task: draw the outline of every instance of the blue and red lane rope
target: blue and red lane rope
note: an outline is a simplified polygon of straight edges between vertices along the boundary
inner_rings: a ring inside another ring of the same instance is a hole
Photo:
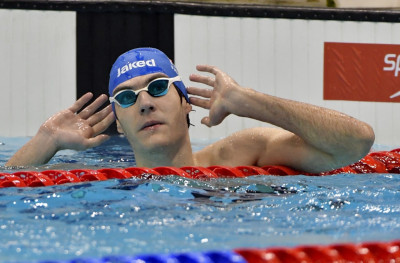
[[[372,242],[356,244],[347,243],[343,244],[303,246],[299,246],[291,248],[279,247],[275,247],[263,249],[249,249],[245,248],[226,251],[192,252],[164,254],[153,254],[130,256],[108,256],[97,259],[74,259],[70,261],[46,261],[41,263],[139,263],[288,263],[301,263],[322,262],[320,263],[357,262],[376,263],[380,262],[385,263],[392,263],[400,262],[400,240],[389,242]]]

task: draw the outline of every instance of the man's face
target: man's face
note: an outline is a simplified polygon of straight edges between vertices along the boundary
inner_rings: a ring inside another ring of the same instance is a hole
[[[187,103],[184,98],[181,100],[179,95],[172,83],[166,95],[159,97],[152,97],[148,92],[144,91],[140,92],[134,105],[126,108],[122,108],[115,103],[115,108],[118,119],[117,122],[119,132],[123,132],[131,144],[135,151],[146,150],[155,150],[172,144],[176,144],[185,139],[188,134],[186,115],[191,111],[191,105]],[[113,94],[115,95],[118,91],[125,89],[130,89],[137,90],[147,86],[150,81],[162,77],[168,77],[162,73],[154,73],[133,78],[118,85]]]

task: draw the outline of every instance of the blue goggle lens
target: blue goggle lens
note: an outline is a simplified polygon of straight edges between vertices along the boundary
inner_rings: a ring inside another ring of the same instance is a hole
[[[134,90],[124,90],[119,93],[114,97],[115,99],[122,108],[125,108],[134,105],[140,92],[143,91],[147,91],[151,96],[156,97],[163,96],[167,94],[169,87],[169,80],[167,79],[157,79],[153,81],[149,83],[149,84],[146,88],[139,90],[135,92]]]

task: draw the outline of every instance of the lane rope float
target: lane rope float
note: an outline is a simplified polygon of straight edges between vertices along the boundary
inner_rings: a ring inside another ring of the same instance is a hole
[[[147,254],[132,256],[107,256],[97,259],[74,259],[70,261],[50,261],[53,263],[112,263],[110,262],[120,263],[215,263],[284,263],[288,262],[293,263],[301,263],[322,262],[326,263],[349,262],[366,262],[370,263],[387,262],[400,262],[400,240],[388,242],[368,242],[357,244],[350,243],[326,245],[314,245],[310,246],[304,245],[291,248],[279,247],[275,247],[263,249],[245,248],[235,249],[231,251],[215,251],[174,253],[166,254]],[[42,263],[49,263],[49,261],[41,262]]]
[[[92,169],[57,170],[31,171],[20,171],[12,173],[0,173],[0,188],[7,187],[39,187],[57,185],[68,183],[75,183],[93,181],[101,181],[111,179],[125,179],[134,177],[143,178],[149,178],[152,176],[158,176],[175,175],[193,179],[230,178],[239,178],[257,175],[267,175],[282,176],[293,175],[324,176],[342,173],[364,174],[367,173],[389,173],[400,174],[400,148],[387,151],[371,152],[359,161],[351,165],[330,171],[316,174],[297,171],[288,167],[275,165],[271,166],[258,167],[254,166],[241,166],[233,167],[221,166],[199,167],[195,166],[175,167],[158,167],[152,168],[140,167],[118,168],[104,168],[96,170]]]

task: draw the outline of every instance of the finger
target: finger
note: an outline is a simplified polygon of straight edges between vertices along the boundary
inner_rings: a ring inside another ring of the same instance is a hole
[[[210,100],[202,99],[194,97],[190,97],[189,99],[191,104],[197,106],[198,106],[205,109],[210,109]]]
[[[199,96],[206,98],[210,98],[212,93],[212,90],[210,89],[199,88],[193,87],[187,87],[187,90],[189,94]]]
[[[217,67],[209,65],[200,65],[202,64],[198,65],[197,64],[196,69],[199,71],[212,73],[212,74],[216,75],[221,72]]]
[[[87,120],[90,126],[92,126],[103,120],[112,110],[111,105],[108,105],[108,106],[101,110],[102,111],[97,112],[88,118]]]
[[[204,117],[203,119],[202,117],[201,123],[209,127],[211,127],[210,122],[210,118],[208,117]]]
[[[111,137],[109,136],[104,134],[100,134],[100,135],[90,138],[86,140],[85,145],[87,148],[91,148],[96,147],[100,145],[106,141]]]
[[[88,106],[79,113],[79,115],[82,119],[86,119],[90,117],[95,111],[107,101],[107,96],[104,94],[102,94],[94,101]]]
[[[189,77],[189,78],[191,81],[200,83],[205,84],[209,86],[214,87],[215,82],[215,78],[214,77],[198,75],[199,74],[191,74]]]
[[[93,95],[90,91],[79,98],[72,106],[67,109],[71,111],[74,113],[78,112],[86,103],[90,101],[90,100],[93,96]]]
[[[220,124],[224,120],[226,116],[224,117],[219,118],[215,117],[211,118],[208,116],[202,118],[201,123],[209,127],[215,126]]]
[[[93,127],[93,132],[94,136],[98,135],[105,131],[115,120],[115,116],[113,112],[110,112],[107,116],[95,125]]]

